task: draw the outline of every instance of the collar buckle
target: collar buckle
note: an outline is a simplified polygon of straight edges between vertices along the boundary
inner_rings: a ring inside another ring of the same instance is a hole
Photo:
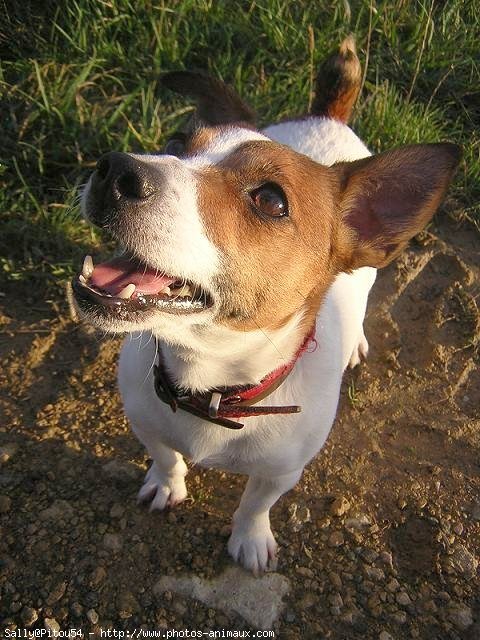
[[[215,390],[210,393],[210,400],[207,393],[185,395],[171,382],[163,360],[159,342],[156,339],[156,349],[159,363],[153,366],[154,387],[158,398],[169,406],[174,413],[180,409],[207,421],[235,430],[242,429],[244,425],[236,420],[242,417],[250,417],[275,414],[289,414],[301,412],[301,407],[296,405],[282,406],[250,406],[256,404],[267,397],[280,386],[290,373],[299,357],[306,351],[309,343],[313,341],[316,349],[315,329],[314,325],[292,360],[263,378],[260,384],[226,388],[221,391]]]
[[[218,412],[222,398],[222,393],[215,391],[212,392],[210,402],[208,408],[208,415],[212,418],[218,418]]]

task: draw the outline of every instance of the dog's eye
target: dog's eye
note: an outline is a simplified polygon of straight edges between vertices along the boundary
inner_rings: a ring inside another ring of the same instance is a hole
[[[164,151],[165,154],[169,155],[178,156],[182,155],[185,151],[186,145],[186,137],[179,134],[167,141]]]
[[[271,183],[266,183],[251,191],[249,194],[255,209],[260,213],[271,218],[276,218],[283,217],[288,215],[288,205],[286,197],[282,189],[277,184]]]

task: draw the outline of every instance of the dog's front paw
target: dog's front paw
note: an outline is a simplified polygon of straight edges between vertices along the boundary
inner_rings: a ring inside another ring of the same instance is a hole
[[[359,364],[360,364],[361,360],[366,358],[368,354],[369,346],[366,338],[362,330],[362,332],[358,342],[354,348],[349,361],[349,367],[353,368]]]
[[[154,462],[145,476],[144,483],[138,494],[138,503],[145,503],[150,502],[150,511],[155,510],[163,510],[167,507],[173,507],[183,501],[187,496],[187,491],[184,476],[179,474],[175,475],[167,475],[162,473]]]
[[[266,522],[251,524],[245,526],[241,526],[234,524],[231,536],[228,542],[228,551],[234,560],[255,574],[268,570],[275,570],[277,566],[277,552],[278,546],[273,535],[267,518]]]

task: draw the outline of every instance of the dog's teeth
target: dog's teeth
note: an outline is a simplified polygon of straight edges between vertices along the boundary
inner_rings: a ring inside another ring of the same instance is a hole
[[[79,281],[83,284],[87,284],[86,278],[82,275],[84,274],[80,274],[78,280],[79,278]]]
[[[119,298],[126,299],[130,299],[134,292],[135,292],[136,286],[136,285],[131,283],[126,286],[118,293],[116,297]]]
[[[162,291],[161,289],[160,293],[169,295],[169,296],[171,295],[171,291],[170,287],[166,286]]]
[[[175,295],[179,297],[184,297],[191,296],[192,294],[191,289],[189,285],[183,285],[182,287],[178,289],[172,290],[172,295]]]
[[[94,269],[94,265],[92,257],[90,255],[86,255],[84,259],[82,270],[82,274],[84,278],[88,280],[92,274]]]

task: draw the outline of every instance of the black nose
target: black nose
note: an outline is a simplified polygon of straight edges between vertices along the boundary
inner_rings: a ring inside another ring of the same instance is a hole
[[[116,152],[111,152],[102,156],[97,164],[96,171],[96,175],[97,181],[103,183],[105,189],[112,189],[112,195],[117,199],[125,198],[132,200],[141,200],[147,198],[154,193],[155,189],[154,184],[154,173],[147,163],[138,160],[126,153]]]
[[[120,153],[113,151],[101,157],[97,164],[97,169],[92,177],[88,194],[87,209],[87,215],[92,222],[101,226],[105,225],[113,212],[121,210],[127,213],[135,213],[160,187],[160,172],[151,164],[135,158],[127,153]]]
[[[91,179],[87,205],[87,214],[91,221],[100,226],[107,224],[111,218],[112,213],[121,211],[126,214],[135,213],[155,193],[159,190],[161,173],[150,163],[144,162],[126,153],[112,152],[104,154],[97,163],[97,168]]]

